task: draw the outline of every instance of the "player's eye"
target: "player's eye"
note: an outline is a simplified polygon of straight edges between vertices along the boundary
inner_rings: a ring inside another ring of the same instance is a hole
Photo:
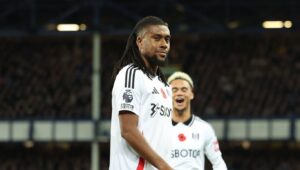
[[[161,37],[157,35],[156,34],[153,38],[155,39],[153,40],[159,41]]]
[[[178,89],[176,88],[172,88],[172,92],[174,93],[178,91]]]
[[[165,40],[168,44],[170,41],[170,37],[166,37]]]
[[[184,92],[187,92],[188,89],[186,88],[182,88],[183,93]]]

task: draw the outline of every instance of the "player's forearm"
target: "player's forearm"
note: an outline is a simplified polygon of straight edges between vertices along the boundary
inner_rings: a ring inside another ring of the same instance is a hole
[[[221,156],[213,160],[211,160],[212,166],[213,166],[213,170],[227,170],[227,167],[225,162]]]
[[[136,129],[129,129],[131,130],[122,131],[122,136],[128,143],[140,156],[153,165],[160,170],[171,170],[171,167],[154,151],[147,142],[140,132]]]

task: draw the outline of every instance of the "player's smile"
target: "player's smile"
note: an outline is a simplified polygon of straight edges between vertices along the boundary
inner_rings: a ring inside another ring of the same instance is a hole
[[[188,104],[187,99],[183,98],[180,98],[176,99],[173,101],[174,109],[179,110],[186,110],[188,108]]]
[[[177,97],[176,99],[175,97],[176,104],[179,106],[183,106],[184,105],[184,101],[185,101],[184,97]]]

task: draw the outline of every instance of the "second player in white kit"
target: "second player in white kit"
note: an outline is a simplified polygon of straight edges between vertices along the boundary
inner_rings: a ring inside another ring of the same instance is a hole
[[[173,123],[172,132],[172,136],[170,140],[171,148],[171,152],[169,156],[170,161],[168,161],[174,170],[204,170],[205,155],[211,163],[214,170],[227,170],[226,165],[222,157],[217,138],[213,129],[209,123],[192,114],[191,111],[191,101],[194,97],[193,90],[194,85],[192,80],[188,74],[181,72],[175,72],[169,77],[168,81],[171,86],[173,94],[173,110],[172,125]]]

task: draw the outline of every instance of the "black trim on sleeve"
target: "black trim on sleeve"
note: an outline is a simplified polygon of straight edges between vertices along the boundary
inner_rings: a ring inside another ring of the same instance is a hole
[[[126,69],[125,78],[125,86],[127,89],[127,84],[129,76],[128,78],[128,71],[134,66],[132,65],[130,66]]]
[[[125,74],[125,88],[130,88],[134,89],[135,75],[136,70],[138,70],[138,68],[133,66],[134,65],[132,65],[128,67]]]

